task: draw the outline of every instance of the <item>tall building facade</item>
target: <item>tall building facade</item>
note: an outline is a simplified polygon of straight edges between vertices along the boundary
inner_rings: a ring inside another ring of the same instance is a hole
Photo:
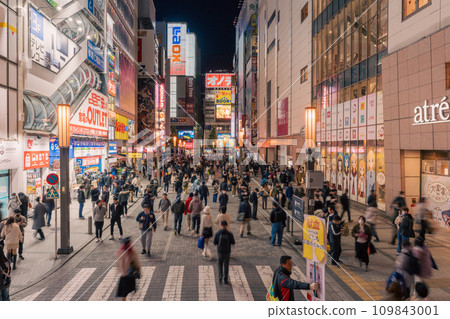
[[[71,108],[71,122],[70,181],[72,187],[76,188],[82,174],[88,171],[96,172],[106,169],[117,161],[133,157],[134,150],[128,140],[136,134],[136,74],[135,70],[137,39],[137,1],[133,0],[82,0],[78,1],[56,0],[9,1],[1,0],[0,5],[0,93],[2,109],[9,116],[3,118],[0,140],[1,156],[7,156],[0,163],[1,199],[7,200],[10,193],[23,191],[32,199],[43,194],[43,189],[46,185],[45,177],[51,172],[59,173],[59,156],[56,111],[58,104],[69,104]],[[4,218],[6,203],[0,212]]]
[[[384,210],[386,199],[385,155],[382,69],[381,64],[382,58],[388,54],[388,0],[321,0],[309,2],[312,16],[312,29],[311,106],[316,107],[318,120],[316,132],[316,142],[321,154],[319,165],[331,187],[337,189],[339,195],[348,188],[350,199],[365,204],[371,190],[375,190],[379,208]],[[389,1],[399,3],[404,1]]]
[[[428,207],[432,212],[433,218],[442,227],[448,228],[450,211],[450,175],[449,171],[450,155],[450,110],[448,98],[450,94],[450,5],[449,1],[430,0],[390,2],[388,7],[389,13],[388,55],[382,59],[385,133],[386,177],[386,200],[389,204],[401,189],[405,192],[407,204],[411,207],[416,205],[421,197],[428,198]]]
[[[298,1],[282,1],[263,0],[259,2],[258,15],[258,51],[257,118],[252,121],[257,125],[259,154],[267,162],[279,161],[280,165],[288,165],[299,164],[298,161],[304,141],[304,109],[311,105],[311,78],[310,74],[311,58],[311,1],[302,0]]]

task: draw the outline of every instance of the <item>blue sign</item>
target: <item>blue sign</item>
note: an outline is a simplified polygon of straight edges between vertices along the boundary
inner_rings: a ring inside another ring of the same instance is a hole
[[[178,131],[178,138],[181,139],[185,139],[190,140],[194,139],[194,131],[190,130],[186,131]]]
[[[109,142],[109,154],[117,154],[117,143],[115,142]]]
[[[93,43],[92,41],[88,40],[87,55],[89,61],[91,62],[102,71],[104,71],[104,52]]]
[[[293,218],[297,219],[299,222],[303,223],[304,221],[304,201],[300,198],[296,196],[293,196],[292,203],[292,214]]]
[[[60,154],[59,141],[57,137],[53,137],[49,139],[49,154],[50,158],[55,157],[59,158],[60,156]],[[69,157],[70,159],[74,158],[74,142],[71,138],[70,142]]]
[[[30,25],[31,33],[43,41],[44,39],[44,21],[43,17],[37,10],[32,7],[30,7]]]

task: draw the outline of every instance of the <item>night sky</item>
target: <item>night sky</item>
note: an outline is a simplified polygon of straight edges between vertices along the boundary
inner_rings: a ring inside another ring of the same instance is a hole
[[[201,51],[201,55],[202,73],[208,72],[215,69],[225,69],[232,70],[233,60],[233,56],[235,48],[235,29],[233,25],[233,20],[239,13],[238,4],[240,0],[154,0],[157,21],[165,20],[168,22],[187,22],[189,31],[195,33],[197,37],[197,43]]]

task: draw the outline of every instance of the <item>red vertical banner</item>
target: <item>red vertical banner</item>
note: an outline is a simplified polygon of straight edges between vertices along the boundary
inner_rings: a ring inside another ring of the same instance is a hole
[[[278,101],[277,116],[277,136],[281,136],[288,135],[288,131],[289,123],[288,118],[290,117],[288,116],[289,110],[288,97],[286,97],[286,98],[279,102]]]

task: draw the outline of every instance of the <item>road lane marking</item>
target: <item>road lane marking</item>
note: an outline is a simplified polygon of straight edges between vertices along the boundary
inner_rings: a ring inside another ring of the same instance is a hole
[[[236,301],[253,301],[254,299],[252,295],[250,287],[244,273],[242,266],[238,265],[234,266],[229,266],[229,273],[230,281]]]
[[[272,284],[273,274],[273,272],[270,266],[256,266],[256,268],[264,284],[264,285],[267,289],[268,290]]]
[[[134,301],[144,301],[145,297],[146,294],[149,288],[152,277],[156,267],[152,266],[153,267],[141,267],[141,277],[142,278],[137,281],[137,285],[142,286],[138,288],[136,293],[132,294],[129,300]]]
[[[89,301],[106,301],[117,286],[120,275],[119,271],[117,267],[112,267],[101,282],[89,299]]]
[[[97,268],[83,268],[77,272],[72,280],[69,281],[59,292],[53,299],[53,301],[70,301],[78,291],[88,279],[89,279],[96,269]]]
[[[182,284],[184,272],[184,266],[170,266],[166,281],[166,282],[162,298],[162,301],[181,301]]]
[[[199,301],[218,301],[217,294],[215,278],[213,266],[205,266],[199,265]]]
[[[43,288],[43,289],[32,294],[20,300],[23,301],[33,301],[47,288]]]

